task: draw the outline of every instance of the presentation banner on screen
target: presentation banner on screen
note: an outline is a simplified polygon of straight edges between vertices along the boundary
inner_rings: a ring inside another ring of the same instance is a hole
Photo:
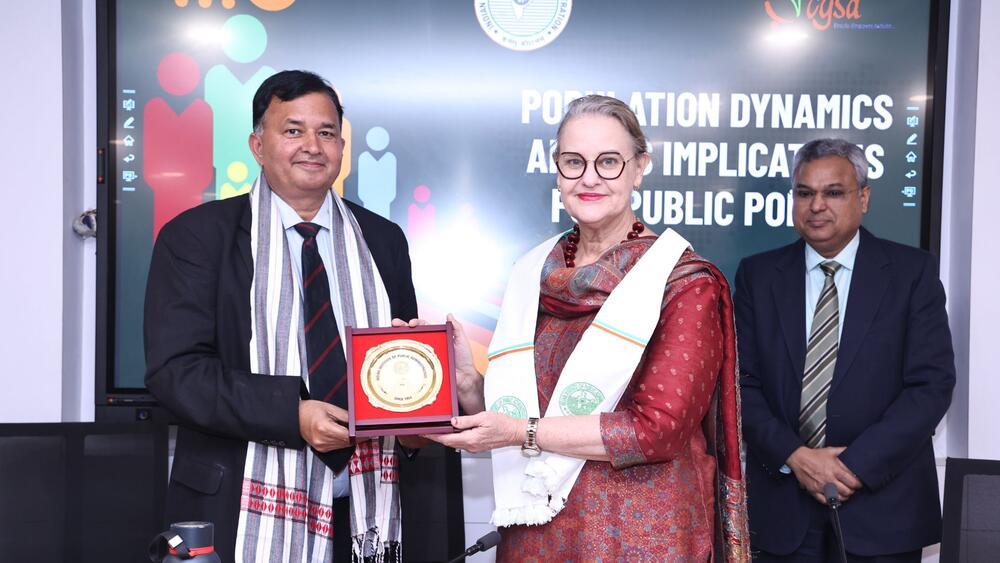
[[[451,311],[466,323],[480,360],[494,328],[509,268],[516,257],[540,241],[573,225],[559,201],[551,152],[558,123],[568,102],[589,92],[615,96],[632,106],[649,138],[652,161],[632,205],[638,218],[657,231],[673,227],[731,278],[741,257],[792,241],[789,171],[795,149],[812,138],[836,136],[858,144],[868,157],[872,204],[864,224],[878,235],[917,246],[926,240],[932,101],[929,71],[937,4],[928,0],[779,0],[702,2],[541,0],[437,0],[332,2],[317,0],[162,0],[112,3],[113,60],[109,168],[114,215],[113,304],[114,388],[142,388],[142,303],[151,248],[162,224],[194,204],[246,193],[259,171],[247,146],[253,93],[266,77],[282,69],[308,69],[327,78],[343,98],[347,144],[344,168],[334,187],[346,197],[400,224],[408,235],[421,316],[438,323]]]

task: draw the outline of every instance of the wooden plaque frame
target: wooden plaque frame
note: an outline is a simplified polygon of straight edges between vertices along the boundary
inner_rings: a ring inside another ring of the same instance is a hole
[[[345,353],[348,369],[348,390],[349,436],[361,437],[447,433],[452,432],[451,419],[459,414],[455,375],[453,332],[453,325],[449,322],[441,325],[424,325],[413,328],[405,327],[388,327],[359,329],[349,326],[345,327]],[[360,381],[360,367],[367,350],[379,344],[392,341],[394,334],[400,339],[414,340],[430,345],[434,348],[442,367],[444,381],[436,399],[433,403],[410,413],[397,413],[376,407],[366,399]],[[440,342],[443,334],[445,343]]]

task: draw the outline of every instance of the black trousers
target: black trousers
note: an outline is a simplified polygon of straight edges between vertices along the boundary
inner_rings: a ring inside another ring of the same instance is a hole
[[[334,530],[333,545],[334,562],[339,563],[350,562],[352,557],[351,541],[350,500],[350,496],[333,499],[333,526]]]
[[[787,555],[777,555],[762,551],[754,550],[753,561],[763,563],[841,563],[839,548],[831,521],[829,509],[817,503],[811,513],[810,526],[802,543],[796,551]],[[911,552],[873,556],[865,556],[855,555],[847,551],[847,559],[849,563],[920,563],[923,551],[919,549]]]

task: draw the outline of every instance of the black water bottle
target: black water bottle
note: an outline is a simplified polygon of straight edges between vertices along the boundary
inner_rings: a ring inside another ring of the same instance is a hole
[[[219,557],[214,551],[214,524],[206,522],[191,522],[172,523],[169,531],[161,533],[155,537],[149,547],[149,556],[151,561],[158,563],[222,563]]]

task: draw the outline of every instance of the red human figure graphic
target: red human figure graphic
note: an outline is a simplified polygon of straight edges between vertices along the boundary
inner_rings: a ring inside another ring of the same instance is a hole
[[[203,99],[194,100],[178,115],[163,97],[156,97],[145,104],[143,116],[143,177],[154,193],[153,210],[153,238],[154,242],[163,225],[180,213],[202,202],[202,194],[213,182],[212,147],[212,110]],[[198,86],[201,74],[196,61],[183,53],[170,53],[161,60],[156,73],[158,80],[164,91],[176,96],[188,95]]]

